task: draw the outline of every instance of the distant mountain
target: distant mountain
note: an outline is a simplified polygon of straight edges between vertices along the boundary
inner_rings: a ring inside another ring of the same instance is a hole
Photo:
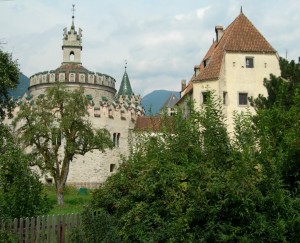
[[[9,93],[12,97],[17,98],[22,97],[28,90],[28,86],[29,88],[30,81],[28,77],[21,73],[19,75],[19,84],[16,89],[11,90]]]
[[[144,108],[147,116],[148,115],[156,115],[160,110],[166,101],[173,92],[179,99],[180,93],[175,91],[161,90],[156,90],[146,95],[142,98],[142,105]]]

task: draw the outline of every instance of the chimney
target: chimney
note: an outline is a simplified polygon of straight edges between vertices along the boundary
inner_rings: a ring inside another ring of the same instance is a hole
[[[219,26],[215,26],[216,38],[217,44],[219,42],[222,37],[224,32],[223,27],[224,26],[217,25]]]
[[[194,73],[196,77],[200,72],[200,65],[195,65],[194,68]]]
[[[186,86],[186,80],[182,80],[181,83],[181,91],[185,90]]]

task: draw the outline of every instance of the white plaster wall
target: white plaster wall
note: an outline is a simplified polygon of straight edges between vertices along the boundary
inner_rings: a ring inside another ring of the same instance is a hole
[[[227,92],[226,103],[223,107],[223,111],[227,121],[229,133],[233,131],[233,112],[236,111],[241,112],[249,108],[252,113],[254,113],[254,109],[250,105],[248,101],[248,105],[239,105],[239,93],[248,93],[248,97],[253,96],[255,99],[260,94],[267,95],[267,91],[263,84],[264,78],[269,78],[271,73],[276,76],[280,76],[280,69],[278,57],[276,54],[266,54],[244,53],[226,53],[222,63],[219,80],[199,82],[193,83],[193,98],[195,102],[195,108],[198,109],[202,103],[202,94],[209,86],[209,89],[214,90],[219,97],[223,100],[223,92]],[[254,61],[254,68],[246,68],[245,61],[246,57],[253,57]]]

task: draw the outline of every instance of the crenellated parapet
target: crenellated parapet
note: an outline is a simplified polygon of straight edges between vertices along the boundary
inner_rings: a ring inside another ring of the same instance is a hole
[[[66,67],[62,68],[62,67],[67,65],[63,65],[63,66],[55,70],[40,72],[35,74],[30,77],[30,87],[39,85],[55,83],[56,82],[68,83],[81,84],[91,84],[95,85],[106,86],[115,89],[115,84],[116,80],[112,77],[108,75],[97,72],[93,72],[89,71],[81,66],[81,68],[76,67],[74,69]]]
[[[137,116],[143,116],[145,112],[141,104],[141,96],[137,95],[138,96],[123,96],[117,97],[113,100],[109,100],[103,96],[100,101],[95,101],[91,96],[87,95],[87,97],[90,101],[90,105],[88,111],[91,117],[106,118],[113,119],[130,120],[135,123]]]

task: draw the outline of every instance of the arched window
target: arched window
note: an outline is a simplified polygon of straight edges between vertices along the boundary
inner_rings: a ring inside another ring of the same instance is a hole
[[[71,58],[68,60],[73,61],[74,61],[75,55],[73,51],[71,51],[70,54],[69,58]]]

